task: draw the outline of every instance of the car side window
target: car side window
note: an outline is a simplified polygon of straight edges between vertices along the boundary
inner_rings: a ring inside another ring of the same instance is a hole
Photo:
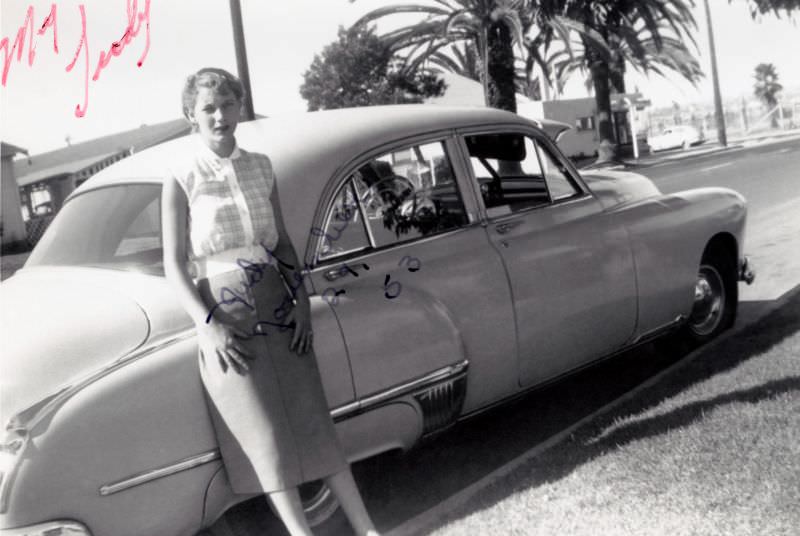
[[[326,217],[321,248],[317,258],[324,260],[369,246],[378,248],[423,237],[458,228],[469,221],[447,151],[442,141],[401,148],[375,157],[362,164],[348,176]],[[336,230],[345,227],[341,232]]]
[[[157,198],[147,204],[126,230],[114,254],[115,259],[144,255],[148,252],[161,252],[162,245],[161,241],[162,235],[160,221],[160,199]]]
[[[545,179],[551,199],[554,202],[572,197],[580,194],[580,190],[575,185],[569,177],[565,166],[550,151],[547,147],[542,144],[537,143],[538,146],[542,169],[544,173]]]
[[[93,266],[163,275],[161,232],[160,201],[161,186],[153,184],[129,184],[101,188],[83,193],[68,201],[43,236],[28,260],[27,265]],[[87,218],[88,213],[94,217]]]
[[[579,191],[569,179],[563,166],[538,140],[520,133],[494,133],[490,134],[470,135],[465,138],[473,171],[485,205],[492,215],[518,211],[549,204],[555,201],[576,195]]]
[[[335,198],[333,203],[327,214],[322,231],[317,233],[312,230],[312,234],[317,234],[321,237],[318,258],[323,260],[367,248],[370,244],[353,184],[352,174],[341,187]]]

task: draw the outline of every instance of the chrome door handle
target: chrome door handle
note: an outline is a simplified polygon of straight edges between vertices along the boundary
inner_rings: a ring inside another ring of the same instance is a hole
[[[499,234],[506,234],[512,229],[518,226],[521,222],[518,220],[514,221],[497,224],[495,228]]]
[[[347,275],[359,276],[356,270],[362,269],[369,270],[369,266],[364,263],[349,265],[345,263],[341,265],[330,269],[324,272],[323,275],[327,281],[333,281]]]

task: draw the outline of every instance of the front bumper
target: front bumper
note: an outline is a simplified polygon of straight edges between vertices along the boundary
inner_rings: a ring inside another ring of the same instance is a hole
[[[755,270],[749,257],[745,255],[739,262],[738,280],[746,282],[749,286],[753,282],[756,276]]]

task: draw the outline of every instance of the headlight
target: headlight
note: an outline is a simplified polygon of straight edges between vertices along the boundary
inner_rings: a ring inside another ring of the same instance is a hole
[[[0,536],[91,536],[91,534],[85,526],[79,523],[71,521],[53,521],[45,523],[12,529],[0,529]]]

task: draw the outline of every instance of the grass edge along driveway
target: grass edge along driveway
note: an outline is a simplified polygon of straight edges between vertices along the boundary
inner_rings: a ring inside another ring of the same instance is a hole
[[[579,535],[791,535],[800,527],[800,401],[800,289],[793,290],[776,310],[752,325],[705,348],[645,390],[574,431],[569,438],[517,467],[514,472],[488,485],[426,530],[438,536],[470,534]]]

